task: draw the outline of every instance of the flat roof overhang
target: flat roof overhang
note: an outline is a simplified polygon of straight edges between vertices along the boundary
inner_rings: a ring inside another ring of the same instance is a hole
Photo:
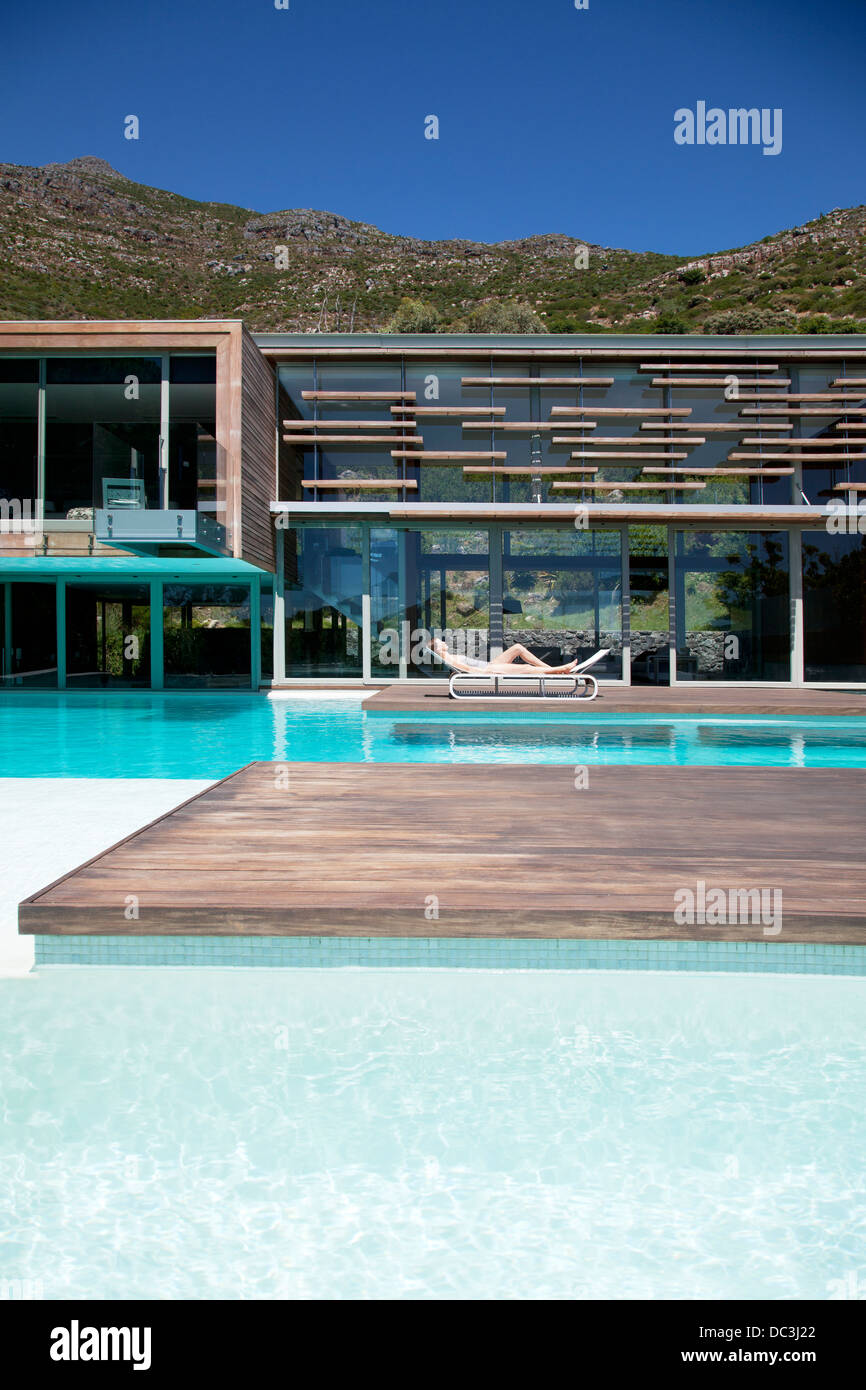
[[[757,361],[782,355],[786,360],[866,360],[866,334],[809,335],[750,335],[532,334],[528,335],[464,334],[299,334],[261,333],[252,335],[260,351],[269,359],[291,359],[296,357],[377,358],[396,356],[424,359],[434,357],[459,359],[485,357],[528,360],[592,358],[629,361],[647,358],[682,358],[708,361],[730,354]]]
[[[734,505],[730,506],[632,503],[600,503],[576,504],[476,503],[324,502],[273,502],[270,509],[275,516],[286,516],[302,521],[337,521],[343,524],[353,521],[367,520],[374,524],[441,521],[446,522],[489,523],[528,522],[535,526],[547,524],[573,525],[578,512],[586,516],[590,525],[617,525],[652,522],[704,530],[714,525],[723,529],[760,529],[766,526],[794,526],[807,529],[825,529],[828,520],[853,522],[853,530],[866,521],[866,512],[841,505],[834,509],[796,505]]]
[[[199,558],[184,556],[95,555],[91,556],[7,555],[0,553],[0,581],[9,579],[34,580],[59,578],[93,580],[108,577],[134,579],[138,577],[185,581],[216,579],[222,581],[235,579],[247,581],[254,576],[261,576],[263,571],[249,563],[235,558],[204,555]]]

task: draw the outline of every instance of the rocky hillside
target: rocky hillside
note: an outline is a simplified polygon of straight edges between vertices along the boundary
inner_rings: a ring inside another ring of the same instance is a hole
[[[257,331],[440,330],[681,332],[866,331],[866,208],[837,209],[803,226],[767,237],[754,245],[688,259],[584,244],[569,235],[551,234],[493,244],[456,240],[429,242],[397,236],[331,213],[297,209],[260,215],[232,205],[199,202],[130,181],[101,160],[89,157],[36,168],[0,163],[0,318],[241,317]]]

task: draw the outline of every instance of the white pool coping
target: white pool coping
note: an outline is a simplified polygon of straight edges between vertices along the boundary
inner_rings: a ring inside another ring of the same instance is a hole
[[[212,784],[214,780],[154,779],[1,778],[0,783],[0,851],[3,857],[0,878],[0,975],[22,975],[30,971],[34,962],[33,938],[17,935],[17,903]]]
[[[368,688],[362,689],[349,689],[281,690],[273,690],[269,692],[267,698],[271,700],[307,700],[316,702],[326,700],[341,700],[358,701],[363,700],[372,695],[378,693],[378,689]]]

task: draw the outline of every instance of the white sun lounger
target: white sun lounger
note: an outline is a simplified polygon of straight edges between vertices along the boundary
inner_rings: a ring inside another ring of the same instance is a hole
[[[592,674],[585,674],[589,668],[609,654],[609,649],[602,649],[576,667],[573,673],[552,675],[543,673],[529,674],[525,669],[512,672],[485,671],[481,665],[477,671],[463,672],[437,653],[432,653],[435,658],[453,671],[449,684],[450,696],[455,699],[505,699],[512,698],[546,701],[592,701],[598,696],[598,681]]]

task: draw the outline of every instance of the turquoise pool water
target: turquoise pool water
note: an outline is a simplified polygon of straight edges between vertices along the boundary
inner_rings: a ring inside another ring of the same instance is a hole
[[[760,718],[623,715],[588,712],[577,718],[547,714],[373,715],[362,712],[359,699],[273,699],[251,695],[126,694],[53,696],[8,694],[0,697],[0,777],[106,777],[219,778],[251,761],[496,762],[674,765],[866,767],[866,718]]]
[[[460,972],[128,970],[56,968],[0,984],[0,1227],[4,1232],[3,1276],[40,1282],[45,1298],[831,1298],[865,1278],[866,1246],[865,980],[796,977]]]

